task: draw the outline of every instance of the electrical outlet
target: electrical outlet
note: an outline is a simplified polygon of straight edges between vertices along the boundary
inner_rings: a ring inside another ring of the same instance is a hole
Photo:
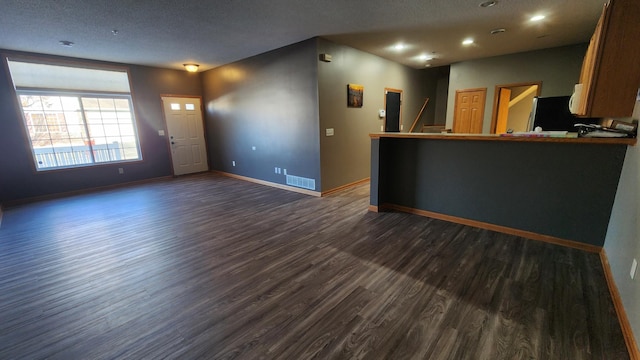
[[[630,275],[631,279],[634,279],[638,264],[636,259],[634,258],[632,262],[631,270],[630,271]]]
[[[232,166],[235,167],[236,166],[236,162],[234,161],[232,161]]]
[[[124,173],[124,169],[122,168],[118,168],[118,172],[119,174],[123,174]]]

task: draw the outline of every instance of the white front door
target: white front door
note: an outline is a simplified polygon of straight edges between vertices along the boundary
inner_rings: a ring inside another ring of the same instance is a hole
[[[200,98],[162,97],[164,111],[170,144],[173,168],[174,175],[181,175],[191,173],[207,171],[208,167]]]

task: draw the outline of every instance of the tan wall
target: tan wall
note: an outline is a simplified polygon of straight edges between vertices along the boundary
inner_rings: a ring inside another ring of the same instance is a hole
[[[370,177],[370,143],[369,132],[379,132],[384,121],[378,117],[378,110],[385,108],[384,88],[403,89],[403,100],[401,108],[401,119],[405,132],[409,130],[426,97],[430,97],[430,103],[421,120],[433,123],[435,111],[435,101],[438,72],[433,70],[418,70],[345,46],[319,39],[318,54],[326,53],[332,56],[332,62],[318,62],[319,123],[321,158],[322,191],[327,191],[343,185]],[[364,85],[363,107],[359,108],[347,108],[347,87],[350,83]],[[334,128],[334,136],[328,137],[324,135],[327,128]]]

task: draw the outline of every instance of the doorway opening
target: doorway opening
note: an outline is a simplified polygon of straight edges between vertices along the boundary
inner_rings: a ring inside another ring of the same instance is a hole
[[[542,82],[531,82],[501,85],[497,85],[495,91],[494,104],[490,134],[502,134],[510,131],[517,132],[529,131],[528,127],[529,119],[533,103],[533,98],[540,95],[541,91]]]
[[[384,132],[399,132],[402,130],[401,119],[402,90],[395,89],[389,88],[385,88],[385,119]]]

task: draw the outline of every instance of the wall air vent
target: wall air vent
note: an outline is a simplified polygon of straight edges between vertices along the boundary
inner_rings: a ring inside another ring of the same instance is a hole
[[[311,190],[315,190],[315,179],[306,178],[297,176],[290,175],[286,175],[286,184],[289,185],[293,186],[307,189]]]

